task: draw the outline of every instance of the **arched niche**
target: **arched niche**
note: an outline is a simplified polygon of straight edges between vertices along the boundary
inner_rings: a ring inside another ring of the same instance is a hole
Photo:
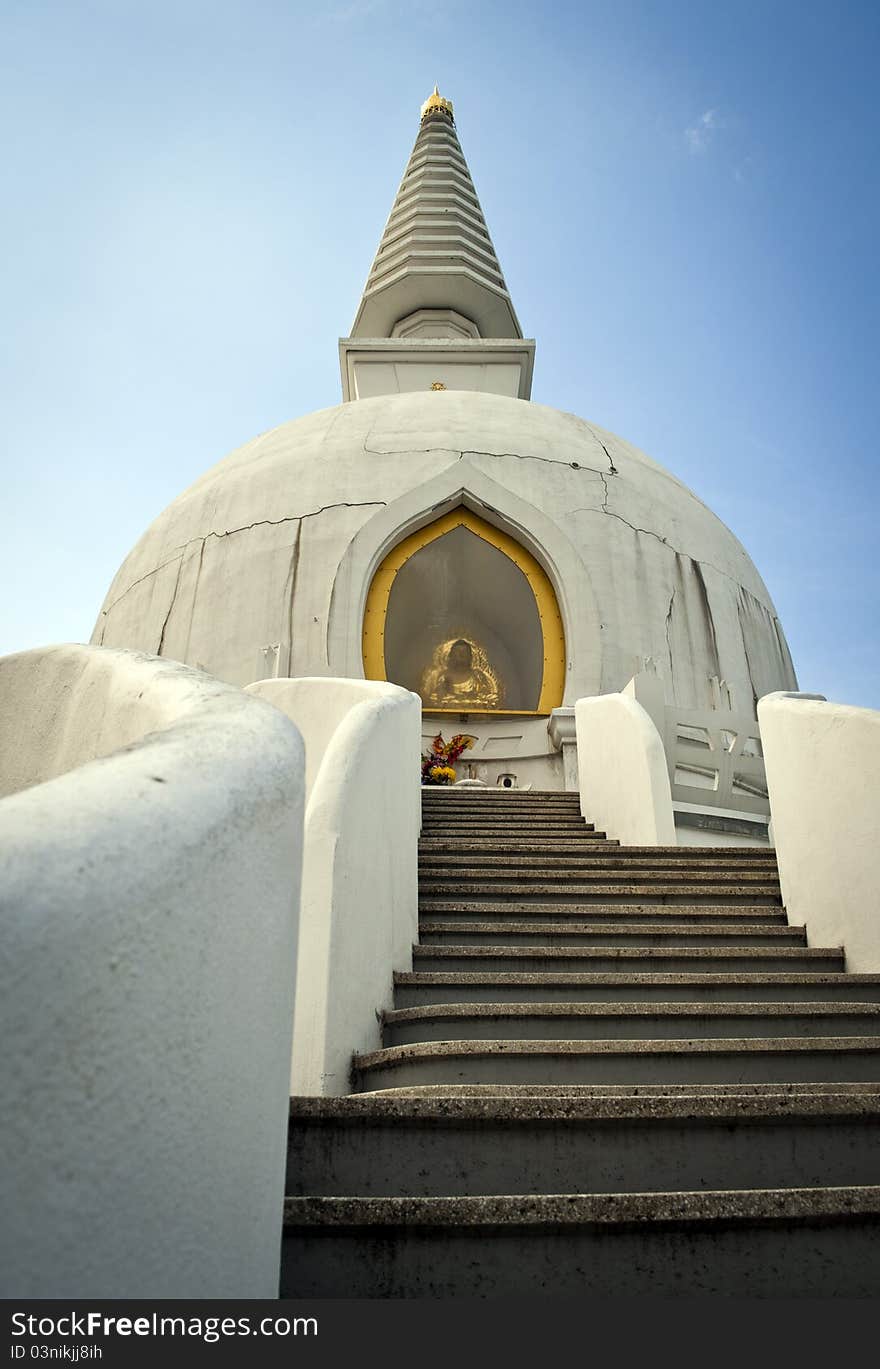
[[[366,678],[392,681],[421,694],[425,711],[440,713],[545,714],[562,703],[566,665],[565,636],[560,610],[548,575],[530,552],[511,536],[461,504],[396,544],[376,569],[368,591],[363,620],[363,664]]]

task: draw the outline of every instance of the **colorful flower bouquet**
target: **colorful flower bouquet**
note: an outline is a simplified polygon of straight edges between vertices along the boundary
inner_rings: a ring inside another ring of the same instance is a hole
[[[440,733],[434,738],[430,751],[421,756],[421,781],[423,785],[447,785],[455,782],[456,776],[454,766],[464,751],[473,747],[475,738],[464,734],[457,734],[448,742],[444,742]]]

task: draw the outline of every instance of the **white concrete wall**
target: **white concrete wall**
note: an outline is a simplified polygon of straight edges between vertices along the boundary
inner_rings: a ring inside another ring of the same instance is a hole
[[[146,734],[162,728],[209,699],[234,697],[234,693],[195,670],[181,670],[174,664],[138,652],[91,648],[70,644],[23,652],[0,659],[0,797],[55,777],[142,739]]]
[[[761,699],[758,709],[782,894],[791,922],[806,925],[809,945],[844,946],[849,972],[880,973],[880,838],[880,712],[778,692]]]
[[[267,680],[248,686],[248,690],[270,701],[295,721],[305,740],[308,793],[305,824],[305,848],[291,1093],[316,1095],[348,1093],[352,1052],[376,1049],[381,1045],[378,1014],[392,1006],[392,971],[412,969],[411,947],[418,935],[417,857],[420,807],[421,706],[417,696],[392,684],[344,679],[308,678]]]
[[[9,1298],[270,1298],[277,1294],[284,1177],[304,779],[303,744],[294,726],[263,703],[186,667],[129,652],[63,645],[0,660],[0,755],[6,796],[0,803],[0,1025],[4,1156],[0,1174],[0,1295]]]
[[[586,819],[625,845],[676,845],[676,839],[666,759],[660,735],[644,708],[629,696],[616,693],[578,700],[575,706],[581,811]]]

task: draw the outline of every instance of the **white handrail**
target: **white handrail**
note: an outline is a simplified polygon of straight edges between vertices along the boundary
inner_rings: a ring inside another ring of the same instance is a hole
[[[860,973],[880,973],[880,921],[876,894],[880,884],[880,785],[880,711],[828,702],[814,696],[779,692],[765,696],[758,704],[782,893],[791,922],[805,924],[810,945],[845,946],[847,970]]]
[[[392,1006],[393,971],[412,969],[412,945],[418,936],[417,850],[420,815],[421,704],[416,694],[385,682],[315,677],[265,680],[247,687],[283,710],[299,727],[305,739],[308,782],[301,929],[298,963],[291,1092],[295,1094],[343,1094],[349,1091],[352,1054],[381,1046],[380,1014]]]
[[[5,1158],[0,1177],[4,1235],[0,1247],[0,1285],[6,1298],[271,1298],[277,1294],[283,1197],[304,786],[304,750],[295,726],[268,705],[185,666],[132,652],[64,645],[0,660],[0,745],[8,797],[0,801],[0,1002]]]

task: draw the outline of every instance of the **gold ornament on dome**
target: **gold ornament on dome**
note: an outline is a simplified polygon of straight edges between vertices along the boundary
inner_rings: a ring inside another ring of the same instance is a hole
[[[434,90],[421,107],[421,120],[424,121],[426,117],[435,113],[447,114],[454,123],[453,108],[453,101],[442,97],[439,93],[436,83]]]
[[[431,385],[431,391],[445,391],[448,387],[441,381],[434,381]]]
[[[484,648],[472,638],[459,637],[442,642],[434,649],[432,664],[423,673],[419,692],[425,706],[455,709],[462,712],[500,708],[504,694],[503,684],[489,663]]]

